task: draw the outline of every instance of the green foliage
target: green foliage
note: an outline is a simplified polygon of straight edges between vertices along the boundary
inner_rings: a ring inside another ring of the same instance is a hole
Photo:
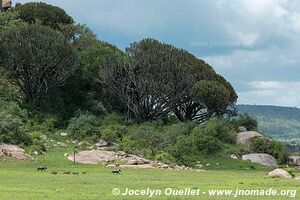
[[[275,158],[276,158],[279,163],[281,163],[281,164],[286,162],[288,156],[288,152],[285,146],[279,142],[272,140],[270,140],[266,138],[262,138],[258,137],[251,140],[251,144],[250,147],[251,151],[253,151],[259,153],[266,153],[271,155]]]
[[[297,170],[294,168],[288,166],[284,166],[286,167],[283,167],[283,170],[287,171],[293,178],[297,175],[296,174]]]
[[[255,119],[250,117],[249,114],[246,113],[244,114],[239,115],[239,118],[235,119],[233,122],[237,130],[240,126],[247,128],[246,129],[249,131],[257,131],[258,129],[258,123]]]
[[[58,7],[46,4],[47,3],[39,3],[33,2],[31,3],[26,3],[17,7],[16,9],[18,16],[18,18],[27,23],[32,24],[36,23],[37,22],[41,23],[43,25],[51,27],[53,29],[58,29],[60,25],[72,24],[74,21],[64,10]]]
[[[208,117],[212,117],[214,113],[217,117],[225,112],[230,102],[230,94],[226,88],[219,83],[215,81],[210,81],[202,80],[204,81],[197,82],[193,87],[193,93],[198,100],[203,103],[208,111]]]
[[[101,128],[101,138],[110,143],[115,142],[116,142],[126,134],[128,133],[126,126],[118,125],[112,125],[108,126],[105,126],[105,128]]]
[[[218,139],[224,143],[232,144],[236,142],[235,141],[236,136],[235,131],[232,125],[229,121],[225,120],[211,120],[202,126],[198,127],[196,127],[193,131],[194,134],[197,135],[202,135],[211,136]]]
[[[101,137],[100,130],[100,120],[96,116],[92,114],[87,112],[83,112],[79,111],[75,117],[71,118],[68,126],[67,129],[70,135],[69,135],[72,139],[81,140],[95,141]]]
[[[32,144],[32,140],[30,136],[23,130],[23,126],[27,120],[28,119],[28,115],[26,111],[18,106],[16,103],[8,103],[0,100],[0,143],[4,143],[19,144],[29,145]]]
[[[163,163],[167,164],[171,164],[175,163],[175,158],[168,153],[166,152],[161,152],[157,154],[156,155],[154,158],[156,160]]]
[[[42,100],[51,88],[64,84],[66,78],[72,74],[77,67],[77,56],[74,51],[63,36],[59,33],[47,27],[34,24],[36,25],[26,25],[9,29],[2,35],[0,43],[0,65],[2,66],[8,81],[12,84],[18,86],[25,96],[28,103],[32,106],[41,106]]]

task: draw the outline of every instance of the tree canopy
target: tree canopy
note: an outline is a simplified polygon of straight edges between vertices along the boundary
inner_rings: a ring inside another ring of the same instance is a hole
[[[64,84],[65,80],[72,74],[77,67],[77,56],[71,46],[63,36],[63,35],[47,27],[37,24],[31,25],[24,25],[12,28],[3,33],[0,43],[0,48],[1,66],[3,67],[8,80],[13,84],[19,86],[29,104],[35,106],[40,106],[43,98],[51,88]]]
[[[27,23],[32,24],[38,22],[39,22],[43,25],[48,26],[54,29],[59,29],[60,25],[64,25],[73,24],[74,20],[62,9],[58,7],[50,5],[45,3],[37,2],[29,2],[31,3],[26,3],[22,5],[16,6],[16,10],[18,14],[18,18]]]

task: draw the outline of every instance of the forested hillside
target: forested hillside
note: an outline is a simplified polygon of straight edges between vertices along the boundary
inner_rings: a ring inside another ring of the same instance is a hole
[[[239,113],[247,113],[251,116],[257,119],[259,128],[261,130],[266,134],[278,140],[286,142],[292,144],[299,143],[300,139],[300,109],[291,107],[270,106],[256,105],[238,105]]]

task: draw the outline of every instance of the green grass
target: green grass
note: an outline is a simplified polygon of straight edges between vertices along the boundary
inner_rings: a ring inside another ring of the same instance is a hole
[[[124,169],[121,175],[111,175],[111,169],[100,165],[90,165],[74,164],[63,157],[63,154],[71,150],[57,148],[50,151],[44,156],[37,156],[35,161],[17,161],[10,158],[6,158],[6,162],[0,161],[0,200],[28,200],[26,199],[38,200],[42,199],[61,200],[65,199],[72,200],[94,200],[145,199],[149,199],[148,197],[116,196],[112,195],[112,188],[119,188],[123,192],[125,188],[136,189],[159,189],[163,190],[167,187],[181,189],[188,188],[199,189],[202,191],[206,191],[214,189],[267,189],[271,188],[279,190],[285,189],[292,190],[300,190],[300,181],[295,180],[273,179],[263,177],[267,174],[267,170],[262,168],[258,170],[251,169],[245,170],[235,170],[227,168],[218,170],[207,170],[206,172],[186,171],[172,171],[153,169]],[[182,199],[225,200],[234,198],[231,196],[210,196],[202,194],[201,196],[193,197],[159,196],[150,199]],[[247,196],[235,198],[236,199],[254,200],[265,199],[280,200],[293,198],[282,196],[269,197],[267,196],[262,197]],[[82,172],[86,170],[87,174],[73,175],[62,175],[65,170],[77,172]],[[40,165],[45,165],[49,168],[47,172],[37,172],[36,167]],[[57,171],[59,175],[52,175],[50,171]],[[299,196],[293,199],[299,199]]]

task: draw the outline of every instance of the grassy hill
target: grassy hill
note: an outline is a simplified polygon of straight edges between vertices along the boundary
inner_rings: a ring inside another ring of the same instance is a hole
[[[253,105],[238,105],[239,113],[247,113],[251,116],[257,119],[259,125],[259,129],[267,135],[277,140],[289,143],[289,144],[300,143],[300,108],[285,107],[275,106]]]

